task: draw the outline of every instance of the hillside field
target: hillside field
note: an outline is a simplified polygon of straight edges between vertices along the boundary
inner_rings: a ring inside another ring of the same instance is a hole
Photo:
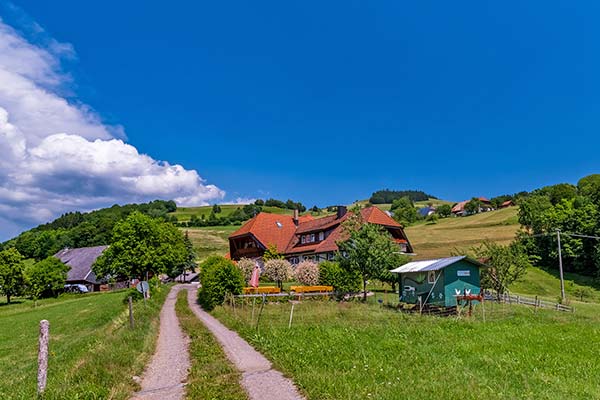
[[[55,299],[43,299],[35,308],[30,300],[16,299],[23,303],[7,305],[2,301],[0,309],[0,399],[36,399],[37,352],[39,321],[46,318],[50,323],[50,332],[48,384],[44,399],[127,399],[137,387],[131,377],[141,374],[153,351],[158,329],[158,315],[169,288],[164,286],[161,291],[155,293],[145,306],[141,301],[134,304],[136,329],[132,330],[128,327],[127,307],[123,302],[125,291],[79,295],[69,295]]]
[[[415,251],[417,260],[444,257],[450,256],[453,251],[463,251],[479,244],[486,239],[503,244],[507,244],[513,240],[520,227],[517,217],[518,210],[517,206],[464,217],[452,217],[441,219],[435,224],[423,222],[407,227],[405,231]]]
[[[374,303],[320,301],[306,300],[295,306],[292,327],[288,328],[291,303],[268,303],[264,308],[258,330],[250,303],[243,307],[220,306],[212,313],[271,359],[276,367],[293,378],[309,400],[360,399],[394,400],[399,398],[478,399],[571,399],[600,398],[600,366],[597,362],[597,349],[600,344],[600,306],[596,304],[577,304],[575,314],[548,310],[538,310],[525,306],[485,302],[485,322],[481,306],[475,306],[473,317],[452,317],[445,318],[401,313]]]

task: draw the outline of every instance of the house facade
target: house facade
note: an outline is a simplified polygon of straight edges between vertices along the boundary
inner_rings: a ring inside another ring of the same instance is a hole
[[[233,260],[238,260],[243,257],[250,258],[261,258],[268,246],[273,246],[293,264],[308,260],[318,262],[333,259],[338,249],[337,242],[345,239],[345,232],[341,224],[352,214],[345,207],[339,206],[336,214],[315,219],[311,216],[298,216],[297,212],[292,216],[263,213],[258,214],[229,236],[230,256]],[[364,223],[370,223],[379,225],[385,228],[399,247],[399,251],[406,253],[412,253],[413,249],[401,225],[377,207],[369,207],[361,210],[361,216]]]

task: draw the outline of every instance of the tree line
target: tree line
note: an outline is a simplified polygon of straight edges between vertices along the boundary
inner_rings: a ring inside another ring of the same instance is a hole
[[[566,234],[561,236],[563,266],[565,270],[593,276],[600,276],[600,241],[595,239],[572,237],[568,233],[596,236],[600,236],[600,174],[594,174],[583,178],[575,185],[565,183],[546,187],[533,191],[529,196],[521,200],[519,204],[519,221],[526,231],[519,234],[519,239],[523,244],[529,254],[536,257],[538,265],[556,268],[558,264],[558,251],[556,229]]]
[[[231,213],[227,215],[222,215],[222,209],[218,204],[213,205],[209,215],[204,214],[192,215],[189,221],[176,222],[179,227],[196,227],[217,226],[240,225],[244,222],[252,218],[259,213],[263,211],[264,207],[274,207],[291,210],[297,210],[304,213],[307,209],[301,202],[296,202],[290,199],[285,202],[271,198],[266,200],[258,199],[254,203],[248,204],[238,207]],[[314,212],[315,207],[311,208]]]
[[[151,202],[142,204],[114,205],[110,207],[86,213],[76,212],[69,212],[51,222],[24,232],[9,241],[0,244],[0,250],[15,247],[23,257],[37,260],[41,260],[55,254],[60,250],[67,247],[74,248],[104,245],[110,243],[113,227],[135,211],[163,221],[173,221],[174,217],[167,214],[176,210],[176,205],[174,201],[155,200]]]
[[[402,190],[398,191],[394,190],[385,189],[374,192],[369,199],[370,204],[389,204],[396,200],[404,197],[408,197],[412,202],[422,201],[426,201],[430,199],[437,199],[437,197],[433,196],[422,191],[416,190]]]

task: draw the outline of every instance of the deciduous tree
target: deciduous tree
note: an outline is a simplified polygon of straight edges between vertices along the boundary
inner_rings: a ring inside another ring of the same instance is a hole
[[[14,248],[9,248],[0,252],[0,293],[4,294],[7,298],[7,303],[10,303],[11,297],[23,294],[25,288],[24,283],[24,264],[22,255]]]

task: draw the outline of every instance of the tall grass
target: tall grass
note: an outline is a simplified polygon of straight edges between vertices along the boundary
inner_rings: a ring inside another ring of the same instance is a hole
[[[238,332],[272,360],[277,367],[294,379],[310,399],[396,399],[400,398],[523,399],[557,399],[600,398],[600,367],[597,361],[597,350],[600,344],[599,306],[589,304],[575,314],[538,310],[520,306],[486,304],[486,323],[482,319],[482,308],[477,308],[472,318],[444,318],[403,314],[371,304],[307,301],[295,306],[292,328],[288,329],[290,304],[268,304],[264,309],[259,334],[251,320],[251,308],[218,307],[213,314]]]
[[[118,292],[73,296],[60,299],[43,300],[35,309],[30,302],[2,307],[0,311],[0,399],[35,399],[36,385],[38,325],[40,320],[47,319],[50,323],[50,352],[47,389],[44,399],[127,399],[136,386],[131,377],[140,374],[153,351],[158,330],[158,315],[169,288],[164,286],[161,291],[155,293],[145,306],[141,301],[134,305],[136,325],[134,330],[129,330],[126,306],[122,302],[125,292]]]

